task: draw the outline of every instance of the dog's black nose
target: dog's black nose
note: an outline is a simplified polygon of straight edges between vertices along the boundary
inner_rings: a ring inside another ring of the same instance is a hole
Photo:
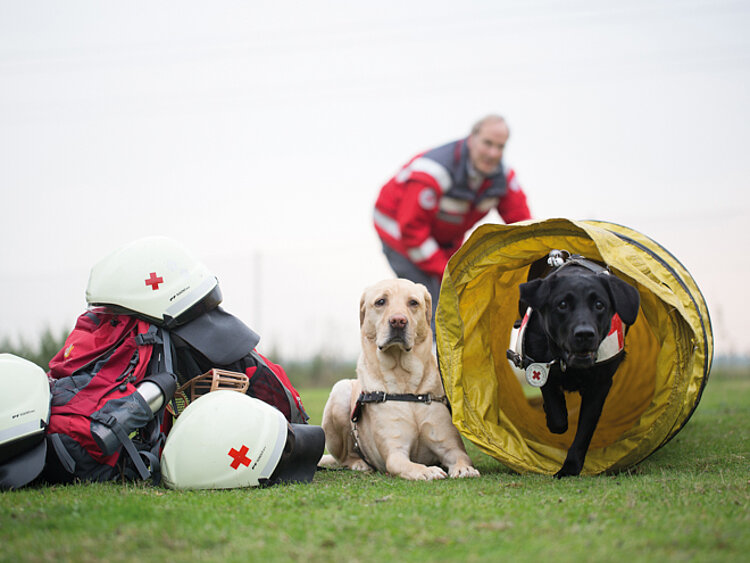
[[[392,328],[398,328],[402,329],[405,328],[408,322],[407,318],[403,315],[395,315],[389,318],[389,322]]]
[[[592,327],[583,325],[578,327],[574,330],[573,335],[577,344],[582,347],[587,347],[593,345],[595,338],[596,334]]]

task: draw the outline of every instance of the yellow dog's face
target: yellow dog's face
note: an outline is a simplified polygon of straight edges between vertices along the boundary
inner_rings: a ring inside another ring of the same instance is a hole
[[[432,338],[431,322],[432,310],[432,299],[425,286],[403,279],[391,279],[381,281],[365,290],[360,301],[360,324],[363,336],[374,343],[379,350],[385,350],[396,345],[403,350],[409,351],[416,345],[428,338]]]

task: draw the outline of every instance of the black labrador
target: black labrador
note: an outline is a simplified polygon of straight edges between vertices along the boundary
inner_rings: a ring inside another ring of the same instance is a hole
[[[578,391],[582,397],[576,434],[561,469],[554,476],[558,478],[579,474],[617,369],[624,358],[624,350],[605,361],[597,361],[599,347],[610,331],[614,314],[618,315],[624,325],[632,325],[635,321],[640,307],[640,296],[635,288],[610,273],[606,269],[592,266],[592,262],[583,259],[579,261],[572,260],[545,277],[529,281],[520,285],[520,305],[531,307],[531,312],[524,334],[523,354],[526,362],[546,363],[549,370],[548,379],[541,389],[547,426],[552,433],[565,433],[569,427],[564,391]]]

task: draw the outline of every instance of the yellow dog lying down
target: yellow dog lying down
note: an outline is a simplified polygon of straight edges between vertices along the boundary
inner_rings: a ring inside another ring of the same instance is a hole
[[[355,470],[368,471],[374,469],[412,480],[429,480],[449,477],[472,477],[479,476],[465,450],[459,434],[453,425],[432,348],[431,311],[431,298],[425,286],[402,279],[383,280],[365,290],[360,301],[361,352],[357,367],[357,379],[341,380],[334,385],[325,407],[322,424],[326,437],[326,446],[331,455],[324,455],[318,465],[325,467],[341,466]]]

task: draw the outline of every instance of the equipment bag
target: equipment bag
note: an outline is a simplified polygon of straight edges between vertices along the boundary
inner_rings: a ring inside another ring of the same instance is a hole
[[[95,308],[81,315],[63,347],[50,362],[49,376],[52,389],[51,415],[47,435],[50,446],[44,477],[50,482],[65,482],[74,479],[104,481],[121,477],[160,480],[159,455],[172,419],[164,414],[164,408],[173,397],[177,386],[211,369],[217,368],[244,373],[250,378],[247,394],[276,407],[290,423],[305,424],[309,418],[295,389],[281,366],[273,363],[253,349],[237,360],[224,365],[217,365],[176,334],[131,315],[117,315],[103,308]],[[155,384],[160,392],[156,398],[143,392],[145,385]]]
[[[172,343],[175,351],[175,368],[180,384],[184,384],[191,379],[213,369],[218,369],[246,374],[249,379],[249,387],[246,392],[250,396],[260,399],[281,411],[289,422],[297,424],[307,423],[309,417],[304,408],[299,394],[292,384],[283,368],[267,359],[254,349],[237,360],[230,363],[218,365],[177,335],[173,335]]]
[[[47,436],[50,445],[45,477],[50,482],[64,482],[77,478],[82,480],[103,481],[120,477],[145,479],[151,476],[156,484],[159,480],[158,455],[165,438],[159,427],[165,405],[171,399],[176,387],[176,379],[171,370],[171,354],[163,352],[170,349],[168,331],[132,316],[112,314],[102,309],[93,309],[81,315],[63,347],[50,362],[49,376],[52,394],[51,413]]]

